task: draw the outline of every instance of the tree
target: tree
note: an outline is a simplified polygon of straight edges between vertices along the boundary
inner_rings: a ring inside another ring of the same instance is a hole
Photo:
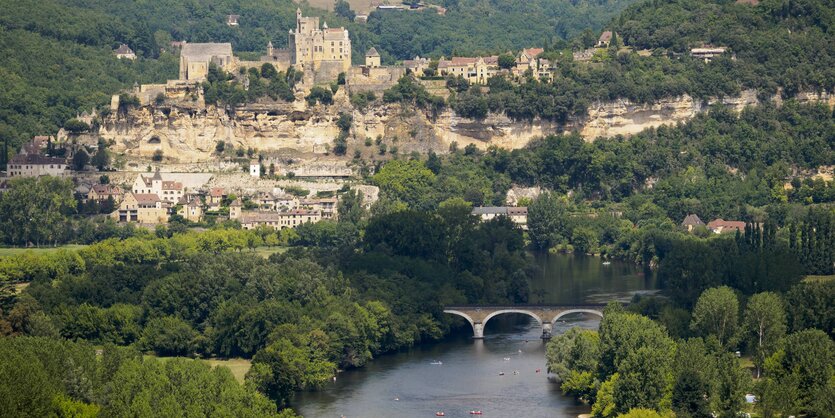
[[[68,131],[73,134],[77,134],[89,131],[91,127],[86,123],[77,119],[70,119],[64,124],[64,128]]]
[[[194,340],[197,335],[188,323],[177,317],[169,316],[149,320],[145,327],[140,340],[140,345],[146,349],[155,351],[158,355],[167,356],[190,355],[194,349]]]
[[[348,1],[344,0],[336,0],[334,4],[334,13],[339,16],[340,16],[352,22],[357,14],[352,10]]]
[[[260,75],[264,78],[269,80],[273,80],[277,78],[279,74],[275,67],[270,63],[264,63],[261,67]]]
[[[100,147],[94,155],[91,161],[94,166],[100,171],[104,170],[104,169],[110,165],[110,158],[109,154],[105,148]]]
[[[70,224],[69,215],[75,212],[76,202],[73,196],[73,186],[71,180],[48,176],[37,178],[28,178],[14,179],[10,181],[10,189],[0,198],[0,230],[6,243],[17,245],[24,245],[28,243],[40,244],[56,244],[68,238],[68,231]]]
[[[505,69],[510,69],[516,66],[516,61],[512,54],[501,54],[498,58],[498,63],[500,68]]]
[[[759,378],[766,358],[772,354],[777,349],[778,343],[784,336],[786,332],[786,315],[780,296],[772,292],[764,292],[752,296],[747,305],[744,313],[743,330],[748,348],[753,354],[754,363],[757,368],[757,378]]]
[[[715,389],[716,393],[714,409],[719,412],[719,416],[725,418],[737,417],[744,404],[744,397],[751,382],[750,374],[740,366],[738,358],[732,353],[724,352],[717,355],[717,365],[716,370],[718,375]]]
[[[337,215],[339,222],[345,222],[357,225],[362,221],[366,214],[366,211],[363,205],[363,195],[360,191],[352,189],[342,195],[337,206]]]
[[[431,193],[430,187],[436,177],[421,161],[411,160],[391,160],[384,165],[373,177],[374,183],[380,187],[382,192],[391,198],[401,201],[408,204],[413,207],[418,206],[420,202],[425,201],[427,195]]]
[[[722,286],[705,290],[699,298],[693,310],[691,325],[692,330],[705,337],[711,335],[715,336],[724,347],[733,347],[738,340],[737,333],[739,310],[739,305],[737,297],[733,290],[726,286]]]
[[[281,338],[268,345],[257,353],[253,359],[253,367],[247,374],[246,379],[257,387],[262,393],[266,393],[281,406],[287,405],[296,389],[314,389],[320,387],[333,376],[336,371],[336,365],[326,359],[324,347],[320,345],[321,338],[315,330],[306,335],[299,335],[298,331],[287,333],[292,338]],[[293,327],[285,324],[281,329],[288,330]]]
[[[835,310],[832,302],[835,298],[835,281],[819,282],[801,282],[791,288],[786,296],[790,326],[793,331],[798,331],[809,328],[814,328],[825,330],[831,337],[835,337]]]
[[[90,158],[86,151],[79,149],[74,155],[72,159],[72,165],[74,170],[79,171],[83,171],[86,166],[89,162]]]
[[[669,337],[663,327],[647,318],[636,314],[623,312],[623,308],[616,304],[610,304],[604,311],[604,316],[599,329],[601,353],[598,371],[603,378],[617,373],[618,377],[612,388],[612,399],[614,411],[622,413],[637,407],[659,409],[662,399],[669,398],[672,387],[672,363],[675,344]]]
[[[765,369],[766,383],[772,390],[764,391],[762,402],[773,408],[780,408],[784,415],[804,413],[816,416],[825,416],[831,413],[835,390],[832,384],[832,377],[835,372],[835,343],[821,330],[811,329],[794,333],[785,338],[781,348],[766,361]]]
[[[567,237],[569,233],[568,218],[566,206],[560,197],[553,193],[547,192],[537,197],[528,209],[528,221],[529,235],[534,246],[540,249],[548,249],[552,248],[556,245],[567,241]]]
[[[672,395],[672,407],[678,417],[709,417],[711,412],[708,400],[708,395],[710,392],[710,388],[708,384],[700,374],[696,373],[685,373],[679,374],[674,385]]]
[[[546,357],[549,373],[555,373],[562,381],[561,389],[564,393],[572,395],[585,402],[593,403],[595,394],[600,383],[594,376],[598,366],[598,360],[600,351],[598,334],[594,331],[581,329],[576,327],[550,340],[547,346]]]

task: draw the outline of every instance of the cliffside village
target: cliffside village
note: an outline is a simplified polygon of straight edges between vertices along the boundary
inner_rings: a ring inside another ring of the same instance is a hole
[[[214,221],[237,220],[243,229],[270,228],[277,230],[297,227],[302,224],[337,219],[338,193],[313,197],[309,191],[288,190],[276,187],[237,194],[220,187],[210,187],[207,183],[209,175],[195,181],[188,173],[136,173],[131,184],[113,184],[109,181],[101,182],[105,176],[100,177],[99,181],[91,184],[80,179],[81,172],[73,171],[66,157],[47,156],[53,137],[38,136],[23,146],[19,154],[10,159],[6,176],[0,177],[0,194],[9,188],[8,178],[51,176],[74,179],[77,185],[75,193],[80,206],[92,205],[117,222],[152,226],[169,223],[175,215],[187,223],[202,224],[210,216]],[[527,224],[527,207],[475,207],[472,213],[485,221],[500,216],[506,216],[525,229]],[[379,190],[374,186],[358,185],[351,188],[362,196],[363,205],[368,209],[376,201]],[[257,178],[261,175],[259,168],[250,168],[249,176]],[[508,201],[515,205],[519,200],[509,191]],[[257,160],[252,162],[251,167],[259,167]]]
[[[471,84],[485,85],[491,77],[502,74],[520,77],[528,74],[545,81],[552,79],[557,69],[554,61],[541,57],[544,48],[524,48],[516,55],[512,64],[499,65],[499,55],[432,59],[419,56],[395,65],[385,66],[377,49],[372,47],[365,53],[363,65],[352,66],[352,45],[348,30],[344,28],[331,28],[318,17],[305,17],[297,8],[295,28],[288,31],[288,48],[275,48],[270,40],[266,47],[266,54],[256,61],[241,60],[234,55],[231,43],[192,43],[185,41],[174,41],[171,46],[180,50],[179,77],[164,84],[147,84],[135,86],[133,93],[139,98],[142,105],[148,105],[161,94],[169,101],[202,95],[201,83],[206,79],[210,65],[214,65],[233,75],[246,68],[259,68],[268,62],[281,72],[291,68],[303,72],[302,91],[315,85],[336,81],[340,74],[344,74],[347,88],[352,92],[381,92],[395,85],[404,74],[411,73],[418,77],[462,77]],[[594,48],[573,53],[574,61],[593,61],[596,53],[609,46],[613,38],[612,31],[604,31]],[[693,48],[691,55],[707,61],[725,53],[725,48],[719,47]],[[136,54],[124,43],[113,53],[120,59],[136,59]],[[110,107],[118,108],[118,96],[114,96]],[[237,25],[237,18],[233,15],[229,18]]]
[[[187,187],[184,173],[137,173],[132,184],[119,185],[107,183],[79,184],[75,192],[81,205],[92,204],[111,209],[104,214],[121,223],[133,223],[150,226],[168,223],[175,214],[188,223],[201,224],[210,216],[217,220],[237,220],[243,229],[254,229],[264,227],[280,230],[323,220],[337,220],[338,214],[339,194],[326,197],[299,196],[280,188],[276,188],[237,195],[223,188],[207,186],[205,181],[191,181]],[[9,160],[7,176],[11,178],[51,176],[71,177],[75,174],[66,159],[46,155],[50,137],[37,136],[23,146],[19,154]],[[523,198],[529,199],[538,195],[539,191],[513,188],[507,194],[507,207],[474,207],[472,214],[484,221],[504,216],[527,230],[528,207],[518,205]],[[715,234],[744,232],[745,222],[714,219],[706,224],[695,214],[688,214],[679,226],[688,232],[695,233],[701,230]],[[368,208],[377,200],[378,190],[375,186],[360,185],[352,188],[363,197],[363,205]],[[0,194],[9,187],[7,179],[0,178]],[[252,169],[249,174],[256,177],[261,175],[258,170]]]
[[[500,65],[498,56],[440,58],[436,61],[420,57],[392,66],[383,66],[380,53],[373,47],[365,55],[364,65],[352,66],[352,46],[348,31],[343,28],[330,28],[317,17],[305,17],[297,10],[295,28],[288,32],[288,48],[278,49],[268,42],[266,54],[257,61],[245,61],[235,57],[230,43],[201,43],[177,42],[172,45],[180,50],[179,78],[165,83],[136,86],[133,92],[145,106],[160,96],[173,100],[202,95],[201,83],[206,80],[211,64],[231,73],[269,63],[281,72],[293,67],[304,74],[303,84],[309,88],[315,84],[336,81],[340,74],[345,74],[346,84],[351,91],[381,91],[393,86],[407,72],[417,76],[460,77],[473,84],[484,84],[495,75],[531,76],[550,81],[556,69],[553,62],[541,57],[543,48],[525,48],[514,57],[513,63],[504,62]],[[280,187],[232,191],[208,185],[207,181],[186,183],[185,174],[155,172],[135,173],[132,183],[124,180],[121,184],[77,182],[76,196],[82,204],[93,204],[106,209],[105,213],[117,222],[151,225],[164,224],[176,216],[187,222],[199,224],[207,220],[237,220],[245,230],[263,227],[282,229],[337,218],[338,193],[291,193]],[[52,137],[37,136],[9,161],[6,177],[38,177],[42,176],[77,177],[66,160],[73,150],[61,157],[50,155],[50,148],[55,142]],[[512,190],[508,194],[508,207],[475,207],[472,213],[484,221],[505,215],[523,228],[527,228],[527,208],[518,206]],[[596,50],[609,47],[613,34],[607,30],[600,37],[595,48],[573,54],[575,60],[591,60]],[[377,192],[373,186],[355,186],[355,190],[362,190],[364,203],[368,208],[376,200]],[[700,58],[709,59],[725,52],[723,48],[703,49],[691,53]],[[123,44],[113,52],[119,59],[137,59],[129,46]],[[261,162],[254,160],[249,164],[249,175],[257,179],[262,176]],[[729,226],[721,223],[712,231],[718,233],[738,229],[736,224]],[[700,224],[689,217],[682,226],[690,230]],[[80,114],[77,119],[89,123],[97,114]],[[111,109],[119,109],[119,95],[114,95]],[[0,193],[8,186],[8,182],[0,178]],[[230,16],[229,24],[238,25],[237,16]]]

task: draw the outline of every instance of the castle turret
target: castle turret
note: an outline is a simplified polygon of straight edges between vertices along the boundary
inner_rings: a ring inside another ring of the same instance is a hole
[[[381,67],[381,56],[373,46],[365,53],[365,66],[371,68]]]
[[[267,47],[267,56],[271,57],[274,56],[274,50],[273,45],[271,41],[269,41]]]

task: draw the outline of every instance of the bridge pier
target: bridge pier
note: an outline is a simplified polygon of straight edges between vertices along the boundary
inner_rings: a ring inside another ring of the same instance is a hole
[[[473,326],[474,336],[473,334],[473,339],[483,339],[484,337],[483,333],[484,327],[483,323],[474,323]]]
[[[551,338],[552,328],[552,324],[550,323],[544,322],[542,325],[542,334],[541,339],[546,339],[546,340]]]

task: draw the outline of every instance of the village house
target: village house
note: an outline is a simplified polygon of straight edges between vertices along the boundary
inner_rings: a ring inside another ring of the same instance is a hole
[[[231,27],[235,27],[239,25],[239,21],[240,15],[231,14],[227,15],[226,24]]]
[[[207,205],[210,211],[215,211],[219,210],[222,204],[225,194],[223,188],[211,188],[208,194],[207,199]]]
[[[241,199],[239,198],[230,203],[229,208],[229,219],[239,219],[242,214],[243,204]]]
[[[259,192],[253,200],[260,208],[267,210],[275,211],[277,208],[277,203],[275,197],[271,193],[265,192]]]
[[[187,43],[182,46],[180,55],[179,74],[179,80],[197,81],[204,80],[208,74],[209,67],[212,63],[227,72],[233,72],[236,66],[236,61],[233,55],[231,43]]]
[[[417,77],[421,77],[425,75],[425,70],[429,69],[429,66],[431,61],[427,58],[421,58],[420,56],[416,56],[414,60],[404,60],[403,65],[406,69]]]
[[[293,210],[299,208],[300,208],[300,200],[296,196],[285,194],[279,194],[275,196],[276,210],[283,211]]]
[[[739,221],[726,221],[720,218],[711,221],[707,224],[707,228],[716,234],[727,233],[735,233],[737,232],[744,233],[745,229],[745,222]]]
[[[117,204],[121,201],[123,193],[122,188],[108,184],[96,184],[92,186],[87,194],[87,200],[101,203],[111,199]]]
[[[527,207],[510,207],[504,206],[502,207],[477,207],[473,208],[472,214],[479,217],[483,221],[487,221],[495,218],[499,216],[504,216],[509,218],[513,222],[518,225],[523,229],[527,229],[527,214],[528,212]]]
[[[161,200],[168,202],[172,204],[178,202],[184,193],[184,188],[181,182],[163,180],[161,175],[158,170],[153,176],[146,177],[141,174],[138,175],[132,187],[132,192],[136,194],[154,194],[160,197]]]
[[[111,217],[118,222],[135,222],[143,224],[159,224],[168,222],[168,212],[167,208],[163,206],[163,203],[156,194],[140,193],[127,193],[119,204],[118,210],[114,211]]]
[[[604,31],[599,38],[596,47],[600,48],[604,48],[609,47],[610,44],[612,39],[612,32],[610,31]]]
[[[486,84],[488,80],[499,72],[498,60],[498,56],[491,56],[487,57],[454,57],[450,60],[443,59],[439,61],[438,66],[439,74],[443,76],[451,76],[456,77],[460,76],[467,80],[470,84]]]
[[[704,222],[695,214],[690,214],[686,216],[681,225],[681,227],[687,230],[687,232],[692,232],[696,228],[700,226],[705,226]]]
[[[34,136],[33,139],[23,144],[19,153],[19,154],[24,155],[43,155],[47,149],[49,143],[54,141],[54,138],[51,136]]]
[[[332,219],[336,217],[338,201],[338,198],[322,198],[318,199],[305,200],[300,202],[301,207],[310,210],[315,211],[320,213],[322,218],[327,219]]]
[[[178,214],[185,219],[191,222],[201,222],[203,219],[203,207],[202,203],[199,198],[194,198],[187,203],[180,207]]]
[[[261,174],[261,165],[259,161],[257,160],[251,160],[249,164],[249,172],[252,177],[259,178]]]
[[[137,57],[133,50],[125,44],[120,44],[120,45],[114,52],[114,53],[118,59],[124,59],[135,60]]]
[[[37,177],[49,175],[50,176],[63,177],[69,174],[68,166],[65,159],[61,158],[49,157],[37,154],[18,154],[9,160],[7,166],[8,177]]]
[[[295,210],[287,212],[243,212],[240,216],[239,220],[243,229],[251,230],[263,226],[278,230],[289,228],[293,228],[306,223],[314,223],[319,222],[322,218],[318,212],[307,210]]]
[[[522,50],[516,60],[516,64],[513,70],[514,75],[521,76],[528,70],[532,71],[533,74],[537,74],[539,65],[537,57],[544,52],[544,48],[527,48]]]
[[[704,47],[700,48],[693,48],[689,51],[691,56],[698,59],[702,59],[706,62],[710,62],[714,58],[723,55],[726,51],[726,47]]]

